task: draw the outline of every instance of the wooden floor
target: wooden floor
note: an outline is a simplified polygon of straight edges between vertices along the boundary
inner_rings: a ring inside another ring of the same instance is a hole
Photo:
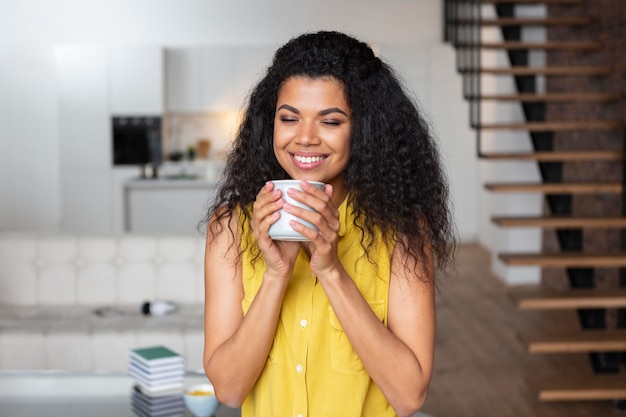
[[[520,330],[546,326],[545,314],[517,310],[506,293],[506,285],[490,273],[490,255],[477,245],[462,245],[458,252],[456,271],[448,276],[439,278],[437,300],[438,328],[435,371],[428,399],[422,411],[434,417],[483,417],[487,416],[508,417],[600,417],[617,415],[610,401],[554,403],[540,403],[530,387],[533,376],[553,373],[558,371],[567,373],[573,370],[575,364],[588,365],[587,355],[529,355],[517,337]],[[576,324],[576,316],[562,318]]]

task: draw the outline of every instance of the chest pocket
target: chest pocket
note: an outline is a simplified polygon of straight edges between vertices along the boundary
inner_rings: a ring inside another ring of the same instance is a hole
[[[365,369],[360,359],[354,350],[350,342],[333,309],[329,306],[330,342],[330,349],[331,367],[336,371],[352,375],[358,375],[364,373]],[[369,306],[381,322],[384,322],[385,304],[384,300],[378,300],[376,301],[368,301]]]

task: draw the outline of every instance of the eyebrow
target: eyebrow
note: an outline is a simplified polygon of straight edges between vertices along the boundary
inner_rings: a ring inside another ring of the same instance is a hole
[[[325,109],[320,111],[319,114],[320,115],[324,116],[335,112],[340,113],[348,117],[347,113],[341,109],[337,107],[330,107],[332,108]],[[277,110],[285,109],[297,114],[300,114],[300,111],[298,109],[287,104],[282,104]]]

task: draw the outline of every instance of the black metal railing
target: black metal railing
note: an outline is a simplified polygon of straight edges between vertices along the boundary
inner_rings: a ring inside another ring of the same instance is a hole
[[[444,40],[456,48],[456,68],[462,77],[462,87],[463,95],[469,104],[469,123],[476,133],[476,154],[480,159],[483,155],[481,141],[481,71],[482,68],[481,53],[482,8],[481,0],[444,0]]]

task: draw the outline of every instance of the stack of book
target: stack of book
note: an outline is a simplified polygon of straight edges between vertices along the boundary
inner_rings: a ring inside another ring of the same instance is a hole
[[[143,416],[149,416],[153,417],[183,415],[185,408],[183,398],[185,369],[183,357],[179,354],[164,346],[153,346],[151,347],[139,348],[131,350],[128,371],[135,381],[134,389],[131,395],[131,405],[136,414]]]

